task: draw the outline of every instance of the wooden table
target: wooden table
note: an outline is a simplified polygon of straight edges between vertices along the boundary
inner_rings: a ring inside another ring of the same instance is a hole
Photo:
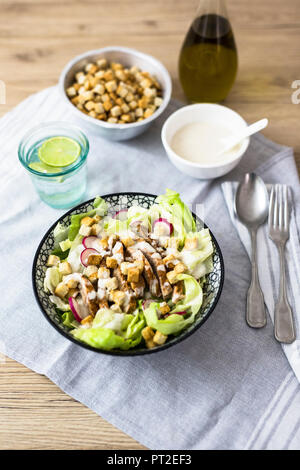
[[[0,80],[5,82],[7,90],[6,105],[0,105],[0,117],[30,94],[56,83],[61,69],[70,58],[84,51],[109,45],[126,45],[154,55],[166,65],[172,76],[174,87],[174,97],[184,100],[177,76],[177,60],[181,44],[197,7],[198,0],[116,0],[112,1],[94,0],[23,0],[19,1],[1,0],[0,31]],[[226,103],[250,121],[265,117],[270,118],[270,125],[264,134],[278,143],[294,146],[297,163],[300,169],[300,143],[298,137],[300,106],[291,103],[292,82],[299,78],[300,9],[299,0],[227,0],[239,52],[239,71],[236,83]],[[141,445],[65,394],[46,378],[9,359],[0,364],[0,449],[78,449],[142,449]],[[74,429],[80,438],[75,438]]]

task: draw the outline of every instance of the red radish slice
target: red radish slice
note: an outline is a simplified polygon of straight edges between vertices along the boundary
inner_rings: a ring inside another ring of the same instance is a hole
[[[68,299],[70,307],[76,321],[78,321],[80,323],[82,319],[81,318],[78,313],[77,308],[79,311],[78,304],[78,303],[75,298],[71,297],[68,298]]]
[[[169,316],[175,314],[180,315],[184,315],[188,312],[184,311],[178,311],[180,312],[169,313],[166,315],[164,315],[164,319],[165,318]]]
[[[85,248],[87,249],[83,250],[80,256],[81,263],[86,267],[88,266],[88,257],[93,254],[98,254],[100,253],[96,250],[92,248]]]
[[[174,229],[172,223],[170,223],[167,219],[163,218],[158,218],[153,222],[152,229],[155,234],[162,236],[168,236],[172,235]]]
[[[98,237],[94,236],[88,236],[83,238],[82,243],[85,248],[94,248],[95,250],[95,245],[96,247],[99,241]]]
[[[113,218],[117,219],[121,221],[123,221],[127,219],[127,215],[128,209],[122,209],[118,211],[114,214]]]

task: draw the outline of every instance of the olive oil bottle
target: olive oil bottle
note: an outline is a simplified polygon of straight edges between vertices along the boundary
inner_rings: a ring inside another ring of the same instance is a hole
[[[179,75],[180,81],[187,98],[191,102],[219,102],[224,100],[232,87],[235,80],[238,65],[237,50],[231,25],[227,17],[226,9],[224,0],[201,0],[196,17],[192,23],[186,36],[180,53],[179,62]]]

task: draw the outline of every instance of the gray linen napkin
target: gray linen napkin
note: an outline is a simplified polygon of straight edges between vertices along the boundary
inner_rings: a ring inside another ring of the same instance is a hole
[[[91,146],[88,162],[89,187],[87,197],[111,192],[133,190],[160,194],[168,187],[179,191],[186,203],[205,203],[205,218],[219,242],[224,255],[226,273],[223,293],[216,309],[208,321],[188,339],[168,350],[148,356],[123,358],[106,356],[82,349],[57,333],[44,318],[35,303],[31,283],[31,269],[33,257],[39,242],[46,230],[62,213],[47,206],[40,201],[17,159],[17,146],[20,138],[32,126],[42,121],[75,120],[61,101],[57,89],[53,87],[30,97],[0,120],[0,235],[0,280],[1,284],[0,341],[1,352],[48,377],[63,390],[148,447],[155,449],[193,449],[300,448],[300,387],[279,344],[274,340],[271,322],[263,329],[258,331],[248,328],[244,321],[245,297],[249,282],[249,260],[229,216],[223,197],[219,180],[203,182],[183,175],[168,161],[160,141],[161,124],[168,114],[180,106],[172,101],[168,110],[145,135],[128,142],[112,143],[87,132]],[[233,180],[238,180],[243,173],[257,168],[266,180],[277,178],[294,187],[298,182],[292,152],[258,136],[252,139],[251,144],[239,167],[231,175]],[[295,193],[297,213],[299,217],[299,194]]]

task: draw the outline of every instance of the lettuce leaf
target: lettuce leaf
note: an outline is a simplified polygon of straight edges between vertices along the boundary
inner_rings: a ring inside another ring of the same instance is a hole
[[[109,235],[114,234],[119,234],[117,235],[122,236],[126,237],[128,233],[128,220],[122,221],[117,219],[111,218],[112,219],[108,219],[104,225],[105,230],[106,230]]]
[[[189,250],[184,248],[179,252],[177,253],[177,257],[187,266],[189,274],[198,279],[207,274],[213,269],[212,255],[214,250],[213,249],[213,245],[211,239],[210,233],[208,229],[204,229],[200,231],[195,233],[188,233],[186,237],[194,237],[198,238],[198,248],[194,250]]]
[[[127,350],[136,346],[140,343],[142,337],[141,335],[133,339],[127,339],[122,336],[118,336],[114,331],[107,328],[96,328],[82,329],[78,328],[78,329],[72,331],[73,336],[77,339],[84,342],[89,345],[99,349],[108,350],[116,349]]]
[[[156,202],[160,206],[161,210],[165,211],[170,214],[170,217],[166,217],[168,221],[172,223],[174,228],[174,235],[180,239],[182,246],[187,233],[196,231],[196,224],[191,212],[181,199],[179,193],[169,189],[166,189],[166,195],[161,195],[156,198]],[[160,215],[165,216],[163,213]]]
[[[64,312],[70,310],[70,306],[68,302],[64,302],[61,298],[55,295],[50,295],[49,298],[52,303],[60,310]]]
[[[61,277],[59,271],[57,267],[54,266],[52,267],[47,268],[45,275],[44,282],[44,290],[49,293],[54,293],[55,289],[59,283],[61,279]]]
[[[195,321],[195,316],[199,311],[202,304],[203,298],[202,288],[193,277],[186,274],[178,274],[178,280],[183,280],[185,285],[185,297],[182,301],[177,303],[175,307],[167,318],[163,319],[158,319],[157,310],[160,304],[158,303],[151,303],[149,307],[144,312],[147,325],[157,330],[166,335],[177,334]],[[178,315],[175,313],[181,311],[186,311],[191,314],[186,318],[182,315]]]
[[[145,324],[144,315],[140,313],[136,315],[117,313],[114,312],[109,309],[100,309],[93,321],[91,328],[77,328],[71,332],[74,337],[94,347],[106,350],[118,348],[124,350],[132,348],[138,345],[142,338],[141,332]]]
[[[72,215],[71,218],[71,223],[68,229],[68,237],[70,241],[73,241],[79,232],[80,226],[81,219],[88,216],[92,217],[96,215],[103,216],[107,213],[108,208],[107,204],[101,197],[97,196],[94,201],[93,205],[94,209],[84,213]]]
[[[68,227],[66,227],[59,222],[58,222],[53,232],[54,238],[54,246],[55,248],[59,246],[59,243],[66,239],[68,235]]]
[[[79,325],[79,324],[75,319],[73,313],[70,311],[66,311],[62,316],[63,324],[68,327],[71,328],[73,328]]]

